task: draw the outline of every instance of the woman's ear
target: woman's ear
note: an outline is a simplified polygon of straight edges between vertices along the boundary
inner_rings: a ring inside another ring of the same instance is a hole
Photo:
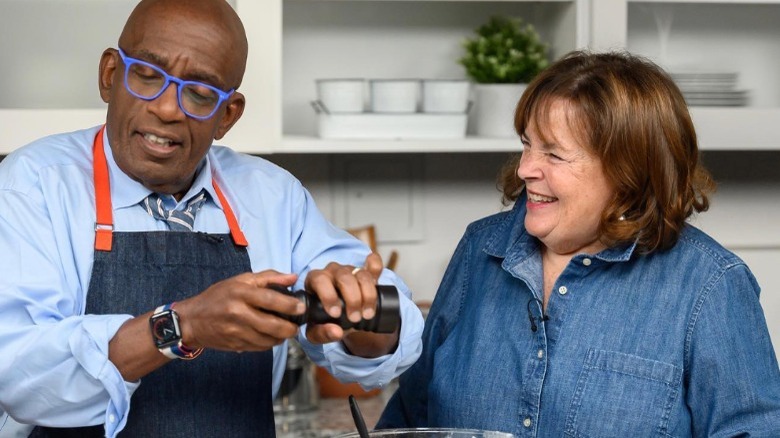
[[[112,92],[115,75],[118,68],[118,51],[112,48],[108,48],[103,53],[100,59],[99,68],[99,90],[101,98],[104,102],[108,103]]]
[[[215,133],[214,138],[216,141],[224,137],[224,136],[240,118],[243,113],[245,106],[245,97],[240,93],[236,91],[228,100],[225,109]]]

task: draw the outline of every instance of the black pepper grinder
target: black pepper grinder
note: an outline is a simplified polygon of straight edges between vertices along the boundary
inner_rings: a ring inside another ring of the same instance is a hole
[[[292,292],[282,287],[272,287],[280,292],[288,294],[296,298],[305,304],[306,310],[302,315],[286,315],[275,313],[277,315],[299,325],[306,324],[313,324],[334,323],[345,329],[353,328],[358,330],[379,333],[393,333],[400,325],[400,304],[397,287],[390,285],[376,285],[377,293],[377,304],[375,316],[369,320],[364,319],[355,323],[347,319],[344,300],[341,300],[341,313],[339,318],[333,318],[325,310],[319,298],[314,292],[302,290]]]

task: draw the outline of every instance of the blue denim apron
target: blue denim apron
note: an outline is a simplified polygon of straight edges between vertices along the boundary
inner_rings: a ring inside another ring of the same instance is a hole
[[[206,349],[201,356],[192,361],[175,360],[147,375],[133,395],[127,425],[119,435],[130,437],[275,437],[272,398],[272,351],[238,354]],[[110,250],[96,250],[86,305],[86,314],[142,314],[159,305],[181,300],[197,294],[216,282],[252,270],[245,246],[235,243],[235,234],[210,234],[191,232],[112,232]],[[102,426],[64,429],[37,427],[31,437],[76,437],[105,436]],[[100,140],[102,152],[102,130],[95,139]],[[236,223],[234,217],[227,219],[231,226]],[[225,216],[232,216],[232,211],[227,207]],[[223,206],[227,205],[218,189]],[[151,333],[147,342],[152,342]]]

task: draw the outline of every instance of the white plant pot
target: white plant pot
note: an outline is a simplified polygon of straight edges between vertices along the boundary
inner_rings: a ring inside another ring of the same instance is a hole
[[[474,88],[475,94],[474,108],[472,112],[474,132],[477,136],[483,137],[504,138],[518,137],[514,130],[514,115],[517,103],[528,84],[475,84]]]
[[[371,100],[371,108],[373,112],[380,113],[413,113],[417,111],[419,97],[420,81],[415,79],[376,79],[370,80]]]
[[[470,84],[467,80],[427,79],[423,81],[422,90],[422,111],[426,113],[465,113],[468,107]]]
[[[364,95],[365,83],[364,79],[318,79],[316,81],[318,99],[329,113],[363,113],[365,106],[365,99]]]

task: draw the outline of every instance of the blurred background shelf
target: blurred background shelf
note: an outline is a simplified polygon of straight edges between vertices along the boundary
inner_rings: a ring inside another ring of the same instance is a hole
[[[503,139],[468,137],[464,139],[450,140],[325,140],[311,136],[284,136],[280,146],[274,151],[280,153],[425,153],[488,152],[519,152],[521,147],[519,139]]]
[[[237,148],[249,153],[271,154],[376,153],[440,153],[519,152],[521,147],[518,139],[483,138],[470,136],[463,139],[421,140],[327,140],[314,136],[297,135],[285,135],[278,143],[265,149],[251,147]],[[747,151],[780,151],[780,108],[750,108],[692,107],[691,112],[698,131],[701,150],[722,151],[742,150]],[[11,145],[22,145],[46,135],[102,124],[105,118],[105,111],[100,109],[0,109],[0,131],[5,133],[0,148],[0,155],[5,155],[17,148]],[[249,137],[240,143],[245,145],[253,142]],[[221,140],[219,144],[233,144]]]
[[[660,0],[501,0],[420,1],[394,0],[231,0],[246,25],[251,50],[245,80],[240,89],[247,97],[248,104],[242,120],[222,142],[241,151],[262,154],[286,153],[459,152],[491,152],[516,150],[513,141],[475,138],[421,141],[317,141],[316,116],[308,106],[315,94],[314,79],[329,77],[371,77],[464,78],[463,68],[457,64],[461,42],[480,22],[495,14],[519,16],[534,25],[549,44],[553,58],[578,47],[625,48],[647,56],[670,69],[692,65],[711,71],[734,71],[739,73],[739,89],[747,90],[750,98],[745,107],[692,107],[703,150],[780,150],[780,130],[777,126],[780,91],[780,0]],[[43,135],[102,123],[104,107],[97,94],[96,71],[100,51],[115,45],[125,17],[135,4],[133,0],[98,2],[91,0],[0,0],[0,55],[13,61],[0,65],[0,128],[6,134],[0,142],[1,155]]]

